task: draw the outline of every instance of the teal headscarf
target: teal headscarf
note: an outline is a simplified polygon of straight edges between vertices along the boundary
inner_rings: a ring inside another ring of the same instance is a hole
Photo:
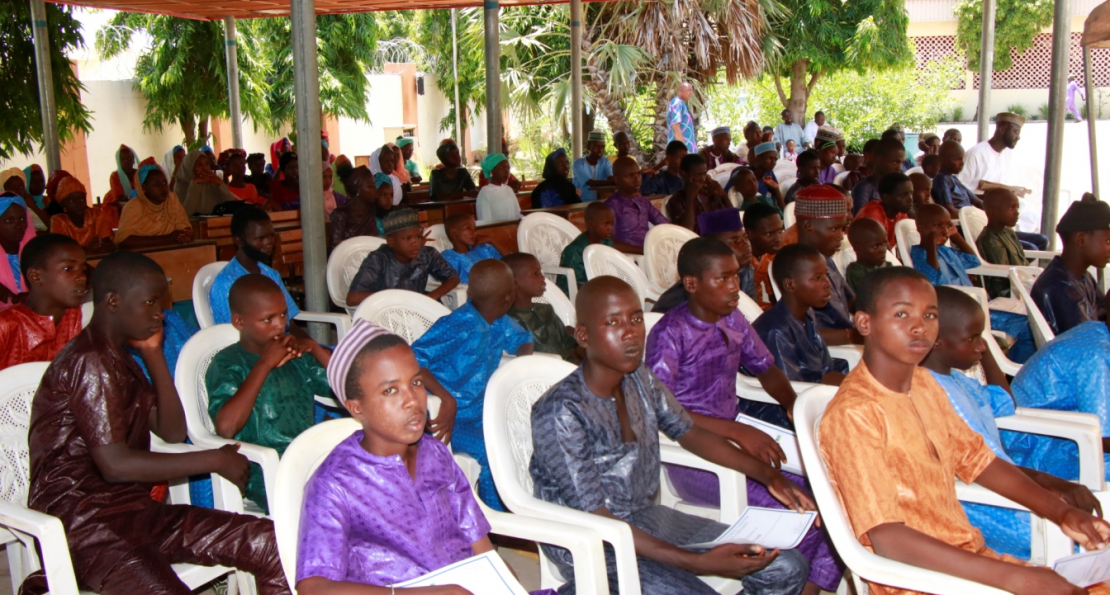
[[[133,158],[133,166],[137,167],[140,163],[136,153],[129,147],[122,144],[116,153],[117,175],[120,183],[124,191],[125,196],[129,199],[135,198],[138,194],[131,186],[131,180],[122,169],[121,162],[121,155],[123,150],[130,151]]]
[[[31,178],[32,171],[37,170],[43,173],[45,182],[45,173],[40,166],[36,164],[32,164],[23,169],[23,171],[25,178],[26,189],[30,194]],[[46,207],[44,199],[44,194],[41,193],[37,195],[31,195],[39,209],[45,209]]]
[[[492,170],[502,162],[507,161],[507,157],[501,153],[493,153],[482,159],[481,165],[482,171],[486,179],[490,179]]]
[[[380,172],[374,174],[375,187],[378,188],[382,187],[384,185],[390,185],[392,188],[392,180],[390,176]]]

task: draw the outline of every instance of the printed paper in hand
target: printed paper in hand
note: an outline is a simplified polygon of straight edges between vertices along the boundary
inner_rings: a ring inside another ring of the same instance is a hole
[[[768,549],[792,549],[797,547],[816,519],[817,513],[813,511],[798,513],[793,511],[756,507],[747,507],[737,521],[712,542],[683,546],[689,549],[708,549],[724,544],[756,544]]]
[[[782,466],[782,470],[799,475],[805,475],[802,465],[802,460],[795,433],[791,431],[740,413],[735,421],[757,428],[775,440],[783,451],[786,457],[786,461]]]
[[[396,587],[405,588],[452,585],[460,586],[474,594],[488,595],[528,595],[528,593],[511,573],[505,563],[494,551],[475,556],[440,569],[418,578],[396,585]]]
[[[1086,587],[1110,580],[1110,549],[1078,553],[1057,560],[1053,567],[1056,572],[1071,583],[1080,587]]]

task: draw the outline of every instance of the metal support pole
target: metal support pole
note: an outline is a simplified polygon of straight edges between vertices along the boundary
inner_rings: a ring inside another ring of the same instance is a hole
[[[322,161],[321,126],[315,4],[315,0],[290,0],[291,13],[297,140],[300,176],[301,216],[303,233],[304,277],[307,309],[311,311],[327,311],[329,299],[326,284],[326,256],[324,206],[322,191],[322,171],[319,165]],[[310,334],[318,341],[326,340],[326,327],[319,324],[310,324]]]
[[[982,37],[980,63],[980,83],[978,103],[978,143],[989,139],[990,105],[989,106],[992,85],[995,42],[996,0],[983,0],[983,14]]]
[[[570,104],[572,127],[572,161],[582,156],[583,140],[583,110],[582,87],[582,13],[581,0],[571,0],[570,4],[571,32],[571,106]]]
[[[57,115],[55,102],[48,25],[44,0],[30,0],[30,7],[32,23],[36,67],[43,135],[42,149],[47,161],[47,175],[61,168],[59,133],[57,125]]]
[[[1050,249],[1055,248],[1057,238],[1055,231],[1058,215],[1058,197],[1061,179],[1062,161],[1063,128],[1065,121],[1065,91],[1068,69],[1070,38],[1070,0],[1055,0],[1052,47],[1051,76],[1049,91],[1049,110],[1044,179],[1041,233],[1049,237]]]
[[[244,148],[240,102],[240,93],[237,57],[237,43],[236,22],[234,17],[226,16],[224,20],[226,63],[229,105],[229,118],[231,126],[232,148]]]
[[[501,92],[500,69],[499,24],[499,2],[495,0],[486,0],[484,8],[485,55],[487,144],[487,155],[502,152],[501,137],[502,137],[500,99]]]
[[[458,50],[457,27],[457,9],[451,8],[451,15],[452,43],[452,62],[454,81],[455,134],[454,137],[457,143],[461,143],[464,148],[466,145],[462,138],[462,115],[460,101],[458,74]]]
[[[1087,117],[1092,184],[1092,192],[1097,196],[1101,196],[1099,189],[1098,164],[1096,134],[1096,111],[1097,105],[1095,101],[1092,68],[1091,51],[1089,47],[1083,47],[1084,71]]]

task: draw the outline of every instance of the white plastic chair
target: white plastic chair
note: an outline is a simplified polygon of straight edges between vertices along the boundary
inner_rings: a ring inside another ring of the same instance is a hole
[[[432,246],[441,253],[447,250],[453,249],[453,245],[446,232],[444,223],[429,225],[426,231]]]
[[[522,219],[518,226],[517,236],[519,250],[533,255],[540,261],[541,269],[548,278],[553,280],[557,276],[566,277],[570,300],[575,300],[577,289],[577,280],[573,269],[560,266],[562,251],[583,232],[567,219],[548,213],[532,213]]]
[[[785,228],[789,228],[796,223],[795,208],[796,210],[796,202],[793,202],[786,204],[783,215],[784,224]]]
[[[973,297],[981,306],[985,319],[984,330],[982,336],[992,356],[1003,372],[1010,376],[1014,376],[1021,370],[1022,365],[1012,361],[1004,354],[1001,347],[992,332],[986,291],[978,287],[967,287],[950,285],[949,287],[959,290]]]
[[[696,233],[681,226],[673,224],[663,224],[652,227],[645,236],[644,249],[644,270],[652,290],[660,295],[678,281],[677,262],[678,254],[684,244],[689,241],[698,237]]]
[[[86,302],[82,303],[81,307],[82,319],[81,328],[83,329],[88,326],[94,312],[94,304],[91,300]]]
[[[899,259],[907,266],[912,267],[913,265],[910,253],[912,246],[920,244],[921,238],[916,229],[916,222],[912,219],[904,219],[895,223],[895,234]],[[975,275],[995,277],[1007,277],[1012,266],[984,263],[977,267],[967,269],[968,275]],[[974,243],[971,244],[974,250]]]
[[[353,315],[353,320],[364,319],[380,326],[402,337],[411,345],[418,339],[441,317],[450,314],[450,310],[442,304],[428,297],[411,291],[390,289],[372,294],[358,306]]]
[[[533,495],[533,484],[529,471],[533,449],[531,419],[532,406],[548,389],[574,371],[575,365],[539,356],[523,356],[503,365],[495,372],[487,386],[483,421],[490,466],[499,494],[510,509],[517,514],[559,522],[569,526],[592,530],[615,549],[620,595],[639,595],[641,590],[631,529],[628,523],[542,501]],[[747,505],[746,477],[732,470],[708,462],[667,441],[660,444],[661,462],[709,471],[719,477],[721,489],[721,503],[720,518],[727,523],[737,518]],[[739,582],[715,577],[705,577],[705,581],[719,592],[734,593],[741,588]],[[558,574],[556,568],[546,560],[541,551],[542,571]]]
[[[273,506],[273,517],[279,553],[290,587],[295,588],[300,518],[302,510],[305,485],[319,466],[337,445],[361,428],[356,420],[346,418],[324,422],[301,434],[287,449],[278,470],[277,492]],[[494,511],[484,506],[480,499],[476,498],[491,527],[491,533],[560,546],[569,550],[574,558],[577,592],[589,595],[608,593],[603,547],[600,537],[590,530],[554,522]],[[473,485],[477,477],[476,469],[472,468],[473,458],[455,456],[457,461]],[[562,581],[551,581],[545,588],[558,586]]]
[[[350,315],[355,309],[346,305],[346,297],[353,279],[358,270],[368,254],[386,243],[384,238],[369,236],[357,236],[343,241],[334,248],[328,259],[326,274],[326,279],[330,298],[335,305],[346,309]]]
[[[915,173],[924,173],[923,167],[919,166],[915,166],[905,171],[904,174],[908,176]]]
[[[206,264],[199,270],[194,278],[192,296],[194,311],[200,329],[205,329],[215,324],[214,318],[209,297],[209,291],[216,276],[229,263],[224,261]],[[307,322],[316,322],[328,324],[336,328],[338,341],[342,339],[350,328],[351,320],[349,316],[341,313],[301,311],[293,320]]]
[[[645,306],[645,310],[649,309],[646,303],[649,300],[653,302],[657,300],[661,294],[653,289],[645,273],[637,266],[633,260],[615,249],[601,244],[594,244],[586,247],[584,251],[584,266],[588,279],[593,279],[600,276],[614,276],[623,280],[633,287],[641,301]]]
[[[707,175],[714,179],[722,188],[726,185],[737,167],[741,167],[739,163],[725,163],[719,165],[715,168],[708,171]]]
[[[986,226],[988,222],[986,212],[974,206],[966,206],[959,209],[959,222],[964,239],[971,245],[977,256],[981,257],[976,242],[978,237]],[[1045,264],[1060,253],[1051,251],[1024,250],[1026,257],[1035,261],[1043,261]]]
[[[553,309],[566,326],[576,327],[576,314],[575,307],[571,300],[559,289],[557,285],[549,279],[545,279],[546,287],[545,292],[542,297],[533,299],[534,302],[545,303],[551,305]]]
[[[833,184],[843,187],[845,181],[851,172],[845,170],[837,174],[834,179]]]
[[[917,567],[879,556],[862,546],[856,538],[832,483],[818,443],[819,429],[825,410],[837,391],[836,387],[818,386],[800,395],[794,409],[794,419],[799,446],[811,488],[821,512],[823,523],[839,555],[852,572],[857,593],[865,593],[864,580],[894,587],[943,595],[983,594],[1002,595],[1003,591],[963,579]],[[1053,561],[1071,553],[1072,543],[1054,524],[1033,516],[1032,547],[1032,563],[1050,565]],[[985,504],[1011,509],[1028,510],[1018,504],[978,485],[967,485],[954,479],[958,499],[962,502]],[[1013,424],[1038,423],[1044,420],[1021,420]],[[1025,417],[1019,414],[1010,418],[998,418],[998,422]]]
[[[0,408],[4,413],[0,418],[0,450],[4,452],[3,488],[0,492],[0,542],[6,545],[13,592],[17,592],[26,575],[43,568],[53,595],[78,595],[78,590],[64,528],[60,520],[55,517],[26,508],[30,480],[28,435],[32,399],[50,362],[36,362],[9,367],[0,373]],[[249,575],[224,567],[207,567],[188,564],[173,564],[173,570],[193,590],[226,575],[234,575],[229,578],[229,592],[234,593],[237,588],[248,594],[254,592],[254,584]],[[238,487],[214,472],[212,476],[214,502],[218,509],[242,513],[242,503]],[[151,434],[151,452],[186,452],[202,450],[196,446],[185,444],[168,444]],[[171,481],[168,503],[189,504],[189,492],[187,480]],[[42,567],[38,562],[41,553]]]
[[[1032,298],[1030,290],[1033,283],[1039,276],[1039,269],[1015,268],[1010,271],[1009,277],[1012,295],[1016,295],[1025,305],[1036,347],[1039,349],[1055,338],[1054,332],[1036,303]]]

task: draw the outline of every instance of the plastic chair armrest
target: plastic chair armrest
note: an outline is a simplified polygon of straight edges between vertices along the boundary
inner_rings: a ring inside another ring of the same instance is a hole
[[[967,484],[957,480],[956,485],[957,498],[962,502],[984,504],[1014,510],[1029,511],[1027,508],[984,487],[976,484]]]
[[[692,453],[673,443],[661,443],[660,448],[661,462],[668,463],[710,472],[717,476],[720,486],[720,522],[729,524],[739,517],[747,505],[747,488],[745,475],[732,469],[715,464]]]
[[[855,368],[862,359],[863,347],[859,345],[841,345],[837,346],[829,346],[828,351],[832,357],[846,360],[850,370]]]
[[[27,508],[4,501],[0,501],[0,526],[34,537],[37,541],[45,574],[52,594],[57,595],[78,595],[78,590],[64,528],[61,522],[58,518]]]
[[[778,404],[778,402],[766,393],[756,378],[737,373],[736,391],[739,397],[753,401],[774,404]],[[817,384],[791,381],[791,385],[794,389],[795,393],[798,394],[815,386],[820,386]]]
[[[490,510],[483,510],[491,527],[491,532],[501,535],[562,547],[570,551],[572,557],[575,582],[580,592],[588,593],[592,591],[600,595],[609,591],[602,539],[596,532],[582,527],[576,527],[560,523]]]
[[[338,340],[342,340],[352,325],[352,321],[349,315],[340,313],[322,312],[312,312],[302,311],[294,318],[299,321],[324,323],[335,327],[337,331]]]
[[[569,297],[572,303],[576,300],[577,286],[577,280],[576,275],[573,269],[568,267],[562,267],[549,266],[545,267],[541,267],[541,271],[545,274],[560,275],[566,277],[569,291]]]
[[[1102,491],[1104,483],[1104,463],[1101,432],[1098,423],[1088,423],[1084,420],[1068,421],[1047,417],[1024,415],[1020,413],[1016,415],[996,418],[998,429],[1055,437],[1075,442],[1078,446],[1080,467],[1079,482],[1094,492]]]
[[[1057,251],[1024,250],[1025,256],[1030,259],[1043,260],[1050,261],[1055,257],[1060,255],[1061,253]]]
[[[262,470],[266,495],[272,501],[276,492],[276,481],[279,459],[277,453],[274,449],[240,441],[225,439],[213,433],[198,440],[193,440],[197,444],[167,443],[152,434],[151,452],[176,453],[188,453],[216,449],[229,444],[239,444],[239,452],[251,462],[259,465]],[[216,509],[232,512],[243,512],[242,493],[236,485],[216,472],[211,473],[214,504]],[[171,490],[175,489],[171,482]]]
[[[1101,423],[1097,415],[1089,413],[1035,408],[1027,407],[1016,407],[1016,414],[1021,416],[1038,418],[1043,419],[1051,419],[1078,424],[1084,424],[1093,426],[1096,428],[1101,428]]]

